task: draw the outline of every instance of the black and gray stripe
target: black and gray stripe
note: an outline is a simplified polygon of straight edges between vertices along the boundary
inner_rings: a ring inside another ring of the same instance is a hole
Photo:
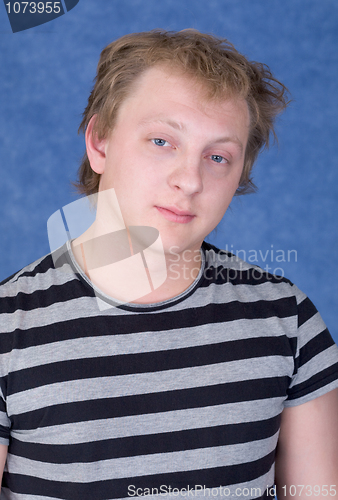
[[[10,442],[1,498],[16,500],[70,499],[95,500],[130,498],[128,485],[138,488],[159,488],[164,485],[179,489],[201,485],[207,488],[229,487],[232,493],[237,489],[250,488],[251,493],[236,498],[269,498],[266,489],[274,483],[274,457],[283,407],[305,402],[338,386],[338,350],[312,303],[288,280],[268,274],[204,243],[206,266],[188,291],[175,299],[153,305],[126,305],[99,310],[96,295],[88,282],[73,265],[65,250],[62,268],[54,269],[52,257],[48,256],[6,280],[0,288],[0,443]]]

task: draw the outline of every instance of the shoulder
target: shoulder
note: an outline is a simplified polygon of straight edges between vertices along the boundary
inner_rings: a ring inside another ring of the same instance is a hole
[[[231,285],[242,299],[249,301],[265,300],[269,301],[285,298],[290,298],[289,306],[297,307],[307,296],[302,292],[288,279],[282,276],[270,273],[256,265],[247,262],[230,252],[218,248],[213,245],[204,242],[202,247],[206,261],[205,271],[204,276],[209,283],[214,283],[220,285],[224,284]]]
[[[0,286],[1,296],[7,291],[14,289],[18,289],[25,282],[33,281],[27,278],[33,278],[41,276],[54,266],[53,265],[52,254],[48,254],[40,258],[0,282]]]
[[[282,336],[287,336],[293,355],[295,364],[295,374],[299,369],[302,374],[298,378],[299,384],[297,388],[301,391],[304,372],[319,369],[320,365],[336,364],[338,349],[328,331],[324,322],[314,304],[296,285],[286,278],[269,273],[255,265],[246,262],[229,252],[221,250],[210,244],[204,244],[203,249],[206,256],[206,277],[204,284],[205,289],[212,288],[215,294],[225,296],[223,303],[229,304],[234,309],[238,309],[242,314],[241,318],[255,321],[261,330],[267,328],[271,335]]]
[[[67,300],[70,296],[70,287],[74,288],[73,282],[78,282],[78,277],[74,272],[70,264],[62,257],[66,253],[58,251],[57,253],[49,254],[41,258],[4,280],[0,284],[0,305],[1,333],[12,332],[18,327],[22,328],[28,318],[34,316],[35,319],[40,312],[48,310],[55,303]]]
[[[41,290],[47,290],[54,285],[60,285],[69,280],[74,278],[75,274],[72,269],[66,256],[66,252],[64,246],[55,252],[44,256],[15,273],[1,282],[0,283],[0,300],[5,298],[14,297],[21,293],[28,295]]]
[[[35,292],[41,289],[46,289],[50,286],[52,278],[53,262],[51,255],[49,254],[26,266],[0,283],[0,312],[11,312],[15,302],[24,296],[28,297]]]
[[[338,386],[338,349],[316,307],[302,291],[288,279],[267,272],[257,266],[247,263],[231,253],[221,250],[209,244],[202,244],[206,259],[206,273],[203,285],[211,297],[213,302],[220,303],[231,311],[232,329],[239,323],[238,333],[245,337],[248,331],[254,331],[253,335],[263,338],[283,342],[287,347],[286,352],[292,362],[292,370],[289,374],[290,380],[287,398],[284,403],[285,406],[294,406],[305,403],[330,391]]]
[[[297,316],[297,329],[314,317],[313,322],[325,327],[316,308],[309,298],[291,281],[285,277],[270,273],[256,265],[251,264],[243,260],[230,252],[220,249],[209,243],[204,242],[202,247],[206,261],[204,275],[205,280],[204,287],[209,284],[224,285],[229,285],[235,296],[240,301],[249,303],[254,301],[258,305],[261,300],[267,308],[269,305],[280,306],[280,312],[287,315],[291,312]],[[219,291],[226,287],[218,286]]]

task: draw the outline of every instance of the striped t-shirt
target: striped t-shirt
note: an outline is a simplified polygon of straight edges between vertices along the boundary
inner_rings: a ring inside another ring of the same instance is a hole
[[[204,497],[268,498],[274,483],[274,460],[282,408],[303,403],[338,387],[338,350],[313,304],[298,288],[284,278],[273,276],[205,243],[202,248],[203,262],[198,278],[183,294],[161,303],[112,306],[108,297],[93,288],[67,250],[62,266],[54,267],[52,256],[46,256],[5,281],[0,288],[0,444],[10,444],[0,499],[31,500],[55,499],[82,500],[125,499],[151,495],[159,498]]]

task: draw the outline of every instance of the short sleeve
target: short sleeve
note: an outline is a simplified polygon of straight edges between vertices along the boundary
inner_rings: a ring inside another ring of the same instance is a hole
[[[316,308],[309,298],[294,285],[292,287],[297,301],[298,317],[298,325],[295,342],[292,343],[296,346],[294,366],[294,371],[288,391],[288,396],[284,403],[285,406],[295,406],[304,403],[322,395],[338,387],[338,348]]]
[[[12,333],[15,329],[9,320],[9,317],[14,317],[9,304],[14,294],[9,291],[9,286],[4,285],[2,281],[0,284],[0,444],[7,445],[9,444],[10,431],[11,427],[11,421],[8,415],[7,407],[7,392],[9,372],[9,368],[12,349],[13,335]]]
[[[10,426],[11,424],[7,414],[6,407],[6,405],[3,394],[3,392],[0,388],[0,444],[7,445],[9,444]]]

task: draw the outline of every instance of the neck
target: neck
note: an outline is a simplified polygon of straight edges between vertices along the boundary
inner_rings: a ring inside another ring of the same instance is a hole
[[[199,273],[201,265],[201,255],[199,254],[194,260],[193,262],[188,262],[181,257],[178,259],[173,260],[172,256],[166,257],[167,277],[163,283],[158,288],[154,289],[149,293],[132,302],[137,303],[146,304],[160,302],[176,297],[185,291],[196,279]]]
[[[122,302],[146,304],[161,302],[179,295],[191,285],[198,275],[201,265],[201,257],[200,252],[196,252],[193,259],[187,259],[178,253],[172,254],[164,254],[162,244],[159,237],[154,241],[154,233],[149,232],[144,239],[144,230],[140,239],[137,234],[124,229],[113,233],[103,234],[95,223],[90,228],[72,243],[72,248],[75,259],[83,271],[94,285],[107,295]]]

